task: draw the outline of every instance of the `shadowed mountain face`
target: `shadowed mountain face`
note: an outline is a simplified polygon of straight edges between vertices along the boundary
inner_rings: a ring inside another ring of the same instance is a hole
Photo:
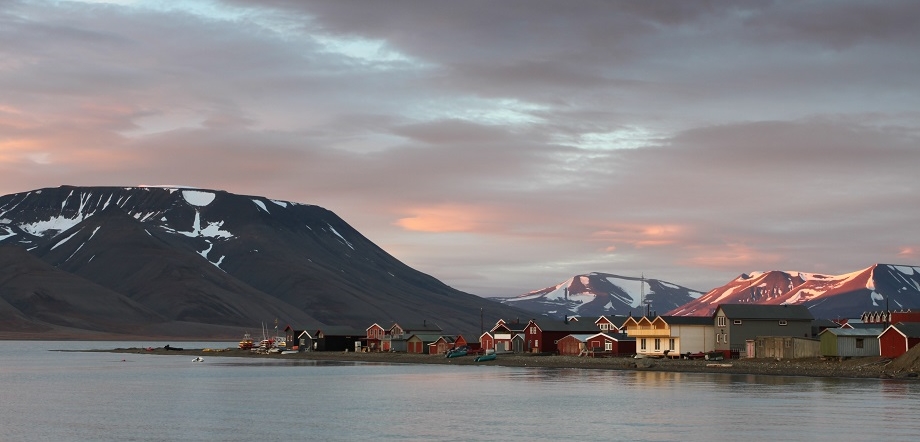
[[[392,321],[435,322],[447,332],[479,336],[482,322],[493,323],[502,317],[521,316],[522,311],[450,288],[434,278],[410,268],[375,245],[333,213],[320,207],[211,190],[166,188],[74,187],[65,186],[0,197],[0,244],[0,255],[11,262],[33,256],[32,265],[46,263],[44,276],[18,281],[16,303],[4,296],[0,314],[37,329],[54,325],[118,332],[127,328],[164,330],[164,323],[199,331],[197,324],[252,328],[274,321],[300,329],[318,328],[323,325],[348,325],[362,330],[376,322],[386,326]],[[66,300],[73,308],[23,295],[40,281],[69,280],[44,290],[53,299]],[[10,281],[0,279],[0,294],[12,289]],[[106,310],[119,302],[124,309]],[[106,325],[117,316],[119,325]],[[11,272],[4,266],[4,276]]]
[[[863,312],[872,311],[916,309],[920,308],[920,267],[877,264],[859,271],[842,275],[826,275],[795,272],[769,271],[761,273],[743,274],[727,284],[712,290],[694,301],[668,312],[669,315],[706,316],[713,314],[718,305],[744,303],[773,305],[790,304],[805,304],[814,317],[831,319],[842,318],[858,318]]]
[[[604,315],[613,315],[620,316],[645,314],[646,310],[663,312],[685,304],[700,296],[701,292],[664,281],[653,279],[630,277],[595,272],[589,274],[577,275],[562,283],[515,297],[497,298],[500,302],[546,316],[561,318],[565,316],[596,317]]]

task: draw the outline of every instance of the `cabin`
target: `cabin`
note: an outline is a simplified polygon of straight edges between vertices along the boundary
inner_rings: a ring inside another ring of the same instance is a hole
[[[500,319],[490,331],[493,342],[493,348],[496,353],[521,352],[522,350],[515,350],[512,343],[513,338],[518,335],[523,334],[525,325],[516,319],[510,323]]]
[[[820,340],[807,337],[781,336],[758,336],[751,341],[753,350],[749,349],[746,352],[746,357],[784,359],[812,358],[820,356]]]
[[[366,331],[347,326],[325,326],[316,332],[315,350],[320,351],[362,351],[362,340],[366,335]]]
[[[881,327],[865,328],[845,328],[841,327],[826,329],[819,334],[821,356],[842,358],[853,357],[878,356],[880,353],[879,341],[878,336],[885,330]]]
[[[315,351],[317,347],[316,340],[309,332],[305,330],[296,335],[296,341],[297,351],[304,352]]]
[[[381,344],[386,334],[386,329],[376,323],[374,323],[366,329],[365,348],[369,351],[381,351],[382,347]]]
[[[443,333],[441,327],[434,323],[424,320],[421,324],[409,323],[403,323],[395,322],[389,327],[380,343],[381,351],[388,352],[406,352],[408,349],[406,340],[414,333],[436,334],[440,336]]]
[[[715,345],[714,340],[715,336],[714,325],[712,317],[676,316],[659,316],[652,318],[644,316],[640,318],[629,317],[619,329],[625,329],[628,336],[636,340],[636,355],[644,357],[660,357],[712,351]]]
[[[494,338],[491,333],[487,331],[480,335],[479,339],[479,343],[481,348],[486,351],[495,349],[494,342]]]
[[[597,333],[595,334],[571,334],[559,340],[557,346],[560,355],[600,357],[598,356],[610,356],[631,355],[635,353],[635,340],[623,334],[614,333],[616,334]]]
[[[920,342],[920,322],[900,322],[889,326],[878,336],[880,351],[880,356],[888,358],[896,358],[907,352],[911,348]]]
[[[627,317],[621,316],[601,316],[594,322],[600,332],[605,333],[619,333],[622,331],[618,328],[626,321]]]
[[[565,321],[542,320],[538,321],[534,319],[530,320],[525,327],[524,334],[524,338],[526,343],[525,351],[535,353],[558,353],[557,341],[570,334],[592,334],[597,333],[597,326],[592,322],[571,320],[567,317]]]
[[[443,337],[439,334],[421,333],[415,333],[405,340],[407,346],[406,353],[423,354],[428,354],[429,349],[429,345]]]
[[[302,348],[298,341],[299,335],[305,331],[303,330],[297,330],[293,329],[290,325],[287,325],[284,330],[285,336],[285,348],[296,351],[302,351]]]
[[[744,357],[747,350],[746,342],[754,339],[759,336],[774,336],[811,337],[813,317],[805,305],[770,305],[748,304],[721,304],[716,309],[712,317],[715,335],[715,341],[714,350],[723,352],[740,357]]]
[[[447,351],[457,347],[455,339],[449,336],[441,336],[433,342],[428,344],[428,349],[427,354],[437,355],[438,354],[443,354],[447,353]]]

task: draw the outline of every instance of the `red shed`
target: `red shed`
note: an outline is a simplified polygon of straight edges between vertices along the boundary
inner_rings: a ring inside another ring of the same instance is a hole
[[[428,345],[436,341],[443,336],[440,335],[426,334],[414,334],[409,338],[407,340],[407,353],[427,354],[429,349]]]
[[[494,341],[493,337],[490,332],[484,332],[479,338],[480,347],[484,350],[490,350],[494,349]]]
[[[895,358],[905,353],[916,344],[920,343],[920,322],[902,322],[890,325],[879,337],[880,354],[882,357]]]
[[[597,333],[592,335],[586,334],[572,334],[560,339],[557,343],[557,347],[560,354],[564,355],[607,356],[630,355],[635,353],[635,339],[631,338],[624,334],[613,334]]]
[[[440,336],[437,340],[429,344],[428,345],[428,354],[445,354],[449,349],[454,348],[456,344],[453,338],[445,336]]]

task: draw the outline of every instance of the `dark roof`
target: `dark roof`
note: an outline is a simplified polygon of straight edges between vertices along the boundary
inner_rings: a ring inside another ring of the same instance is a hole
[[[413,337],[417,337],[424,343],[429,343],[437,341],[443,335],[434,333],[413,333],[405,340],[409,340]]]
[[[398,324],[406,333],[419,332],[441,332],[442,328],[436,324],[432,322],[426,321],[422,323],[406,323],[396,322],[387,329],[391,329],[394,325]]]
[[[920,337],[920,322],[900,322],[891,326],[895,328],[907,337],[916,338]]]
[[[607,315],[603,315],[596,320],[595,323],[600,320],[601,317],[606,319],[618,327],[624,323],[628,318],[627,316]]]
[[[807,307],[803,305],[771,305],[749,304],[720,304],[716,310],[717,313],[720,308],[728,318],[733,319],[795,320],[806,320],[810,321],[814,319]]]
[[[561,331],[573,333],[596,333],[600,331],[596,323],[589,321],[568,321],[548,320],[542,321],[532,320],[543,332],[552,331]]]
[[[318,329],[316,333],[322,332],[324,336],[349,336],[366,337],[366,330],[359,329],[349,326],[323,326]]]
[[[713,325],[713,318],[706,316],[707,317],[693,316],[660,316],[660,318],[670,325]],[[655,318],[649,318],[650,321],[654,322]]]

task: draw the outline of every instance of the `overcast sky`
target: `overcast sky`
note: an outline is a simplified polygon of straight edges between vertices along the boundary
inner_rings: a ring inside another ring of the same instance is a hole
[[[63,185],[184,185],[319,205],[331,210],[398,259],[461,290],[485,296],[511,296],[554,285],[574,275],[593,271],[656,278],[704,291],[751,271],[784,270],[837,274],[853,272],[876,263],[920,264],[920,1],[810,1],[398,1],[34,1],[0,0],[0,195]]]

